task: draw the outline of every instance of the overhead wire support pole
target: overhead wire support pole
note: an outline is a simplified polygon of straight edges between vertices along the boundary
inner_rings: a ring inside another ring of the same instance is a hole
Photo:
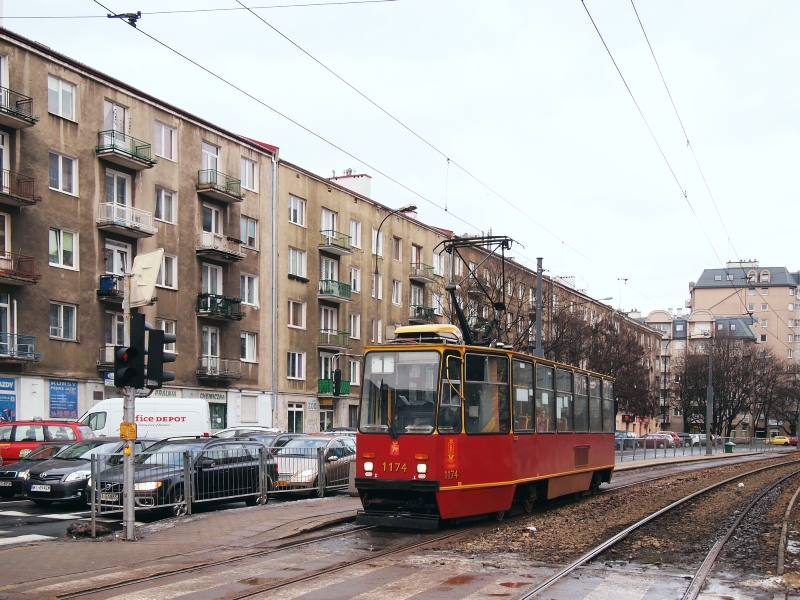
[[[536,339],[535,343],[534,356],[538,358],[543,358],[544,356],[542,342],[542,286],[543,264],[543,257],[537,257],[537,278],[536,301]]]
[[[125,440],[123,451],[123,520],[125,539],[131,541],[135,539],[134,475],[133,462],[134,440]],[[130,307],[132,274],[127,271],[124,275],[123,311],[124,315],[124,347],[130,347],[131,341],[131,316]],[[135,422],[135,400],[136,388],[128,385],[125,389],[124,402],[124,420],[127,424]],[[99,488],[95,484],[95,489]]]

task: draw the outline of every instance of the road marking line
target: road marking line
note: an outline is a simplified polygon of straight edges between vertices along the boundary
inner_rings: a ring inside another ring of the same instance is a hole
[[[644,576],[640,574],[632,574],[612,573],[603,579],[603,580],[593,591],[586,595],[584,600],[639,600],[643,599],[653,584],[657,581],[655,578]]]
[[[423,573],[415,569],[414,573],[395,581],[377,587],[354,597],[350,600],[370,600],[376,598],[383,600],[403,600],[431,589],[454,577],[462,575],[469,572],[469,570],[457,571],[452,571],[445,569],[445,572],[433,577],[428,573]]]
[[[28,513],[19,511],[0,511],[0,517],[19,517],[44,518],[54,520],[78,520],[82,518],[85,513],[69,513],[47,514]]]
[[[272,600],[292,600],[297,597],[349,580],[357,578],[375,571],[379,567],[367,566],[360,566],[349,569],[344,569],[334,574],[319,577],[304,583],[299,583],[283,589],[268,591],[256,597]]]
[[[17,543],[24,543],[38,541],[51,540],[58,539],[56,537],[34,534],[28,534],[15,537],[8,538],[4,538],[0,539],[0,545],[7,545]]]

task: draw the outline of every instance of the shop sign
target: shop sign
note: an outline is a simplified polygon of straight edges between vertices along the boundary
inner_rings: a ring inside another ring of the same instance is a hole
[[[179,398],[178,390],[174,389],[165,389],[155,389],[153,395],[154,397],[173,398]]]
[[[76,381],[54,380],[49,380],[50,418],[76,418],[79,416],[78,411],[78,385]]]
[[[202,399],[213,402],[226,402],[227,398],[226,393],[212,392],[200,392],[199,395],[200,399]]]

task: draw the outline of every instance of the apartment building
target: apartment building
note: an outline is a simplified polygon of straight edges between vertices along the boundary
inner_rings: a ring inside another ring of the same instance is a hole
[[[263,267],[272,244],[271,209],[276,148],[252,142],[178,109],[42,45],[0,29],[0,228],[2,235],[0,258],[0,405],[18,418],[77,417],[97,400],[118,395],[113,385],[111,347],[123,343],[122,276],[138,253],[165,248],[153,303],[138,309],[151,324],[177,334],[175,380],[156,395],[204,397],[212,402],[212,417],[218,427],[241,422],[271,422],[272,361],[269,357],[271,269]]]
[[[440,322],[442,318],[445,260],[440,244],[452,233],[419,222],[413,210],[399,212],[372,199],[369,176],[355,173],[327,179],[280,159],[278,169],[276,324],[278,351],[274,360],[279,376],[276,425],[289,431],[313,432],[338,427],[356,427],[364,347],[392,339],[395,327],[412,323]],[[333,371],[338,367],[342,373],[341,397],[333,397]]]
[[[697,282],[690,282],[690,298],[685,305],[692,310],[705,309],[716,315],[729,316],[752,316],[755,321],[754,328],[757,343],[763,344],[772,351],[775,356],[785,361],[787,368],[797,370],[800,359],[800,306],[796,300],[800,291],[800,272],[792,272],[784,267],[760,267],[758,261],[727,262],[725,269],[705,269]]]

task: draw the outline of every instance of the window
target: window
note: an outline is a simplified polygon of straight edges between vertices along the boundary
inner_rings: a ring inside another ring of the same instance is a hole
[[[218,295],[221,295],[223,290],[222,283],[223,274],[221,267],[204,263],[201,268],[201,287],[202,293]]]
[[[131,204],[130,199],[131,180],[129,176],[109,169],[105,174],[105,199],[106,203],[115,204],[122,206],[127,206]],[[123,212],[121,218],[131,218],[124,216]]]
[[[588,391],[588,379],[586,375],[578,374],[574,374],[574,400],[573,404],[574,412],[574,427],[576,432],[585,433],[589,431],[589,414]]]
[[[48,76],[48,112],[55,115],[71,120],[75,121],[75,97],[76,87],[72,84],[52,76]]]
[[[750,296],[754,296],[755,294],[755,289],[753,288],[749,288],[748,291],[748,295]]]
[[[290,195],[288,200],[289,210],[289,222],[293,223],[300,226],[305,227],[306,221],[306,201]]]
[[[507,357],[467,354],[465,369],[465,393],[464,397],[465,409],[465,431],[469,434],[506,433],[510,432],[509,389],[509,366]]]
[[[305,379],[305,353],[301,352],[289,351],[287,354],[287,378],[300,380]]]
[[[373,228],[372,231],[372,255],[382,256],[382,244],[383,232],[379,232],[377,229]]]
[[[730,331],[736,331],[736,325],[733,323],[731,323],[730,326]]]
[[[258,423],[258,400],[256,396],[246,395],[241,395],[241,423]]]
[[[769,291],[769,288],[762,288],[761,291],[761,295],[764,296],[768,295]]]
[[[52,302],[50,304],[50,338],[69,340],[76,340],[76,306]]]
[[[382,319],[378,319],[377,324],[377,343],[382,343]],[[370,328],[370,341],[374,343],[375,341],[375,319],[372,318]]]
[[[300,301],[288,300],[288,326],[294,328],[305,329],[305,303],[299,302]]]
[[[155,155],[171,160],[176,160],[176,148],[177,130],[159,122],[154,122],[154,138],[153,149]]]
[[[240,290],[242,303],[251,306],[258,306],[258,277],[253,275],[245,274],[241,274],[240,279]]]
[[[792,357],[793,359],[793,351],[792,349],[788,349],[787,352],[787,358],[791,359]]]
[[[349,362],[350,384],[352,386],[356,386],[360,385],[361,379],[361,364],[358,360],[350,359]]]
[[[793,343],[794,341],[794,335],[790,333],[789,335],[788,333],[788,341],[789,343]]]
[[[789,305],[788,303],[788,310],[790,311],[794,311],[795,307],[794,308],[794,304],[790,303]]]
[[[675,326],[675,330],[678,331],[683,331],[684,329],[684,325],[682,324],[676,324]]]
[[[361,321],[360,314],[353,314],[351,313],[349,317],[350,323],[350,339],[360,339],[360,325]]]
[[[770,281],[770,272],[766,270],[763,270],[760,275],[760,282],[765,282],[765,283]]]
[[[351,245],[356,248],[361,248],[361,222],[356,220],[350,219],[350,227]]]
[[[242,156],[241,161],[241,183],[244,188],[258,193],[257,181],[258,175],[258,163]]]
[[[787,323],[788,327],[793,327],[795,326],[794,319],[788,319]]]
[[[174,334],[176,333],[176,321],[157,318],[155,324],[157,328],[163,330],[165,333]],[[175,352],[176,343],[166,343],[164,347],[165,351]]]
[[[325,208],[321,208],[321,219],[320,221],[321,231],[325,231],[332,232],[337,231],[337,213]]]
[[[521,430],[534,431],[533,407],[534,387],[534,370],[531,362],[514,359],[512,364],[513,374],[513,397],[512,401],[515,432]]]
[[[244,332],[240,332],[240,345],[241,343],[240,356],[241,360],[247,362],[256,362],[256,346],[257,338],[256,333]]]
[[[792,296],[793,296],[795,292],[794,288],[789,288],[789,295]]]
[[[74,195],[77,195],[77,160],[73,159],[51,152],[49,155],[49,187],[51,189]]]
[[[289,275],[305,278],[306,276],[306,252],[302,250],[289,247]]]
[[[49,231],[49,265],[73,269],[78,269],[78,264],[77,260],[78,254],[78,234],[64,230],[52,228]]]
[[[443,298],[442,294],[438,293],[432,293],[431,298],[435,315],[441,316],[443,313]]]
[[[454,262],[453,266],[455,274],[455,275],[460,277],[462,275],[463,267],[463,261],[459,256],[458,258],[457,256],[453,258]]]
[[[221,212],[219,208],[215,206],[207,204],[202,205],[202,226],[204,232],[220,235],[222,234],[222,223]]]
[[[392,303],[398,305],[402,305],[402,289],[401,282],[397,280],[393,280],[392,285]]]
[[[720,274],[715,274],[714,276],[714,280],[717,281],[721,281],[722,279],[722,275]]]
[[[401,238],[395,237],[392,238],[392,256],[393,260],[397,261],[401,261],[402,255],[402,242]]]
[[[174,224],[176,220],[176,212],[175,208],[176,196],[175,192],[160,188],[156,188],[155,212],[154,217],[157,220]]]
[[[124,345],[124,313],[105,312],[105,343],[110,346],[119,345]]]
[[[755,304],[751,303],[747,305],[747,311],[751,313],[755,311]]]
[[[767,334],[761,334],[759,340],[761,343],[767,342]]]
[[[442,276],[444,275],[444,254],[434,252],[432,256],[433,270],[435,275]]]
[[[729,281],[734,281],[734,275],[732,274],[727,274],[726,278],[728,282]]]
[[[589,394],[589,405],[590,431],[593,433],[602,433],[603,429],[602,416],[601,379],[594,377],[590,377]]]
[[[257,238],[257,225],[258,221],[241,215],[240,224],[240,238],[245,246],[252,249],[258,249]]]
[[[556,393],[555,397],[556,407],[556,428],[558,432],[569,432],[573,431],[573,376],[572,372],[564,369],[556,369]]]
[[[378,274],[378,299],[382,299],[382,275]],[[373,272],[371,279],[371,297],[375,299],[375,275]]]
[[[761,319],[760,322],[760,326],[763,327],[768,327],[768,319]]]
[[[305,430],[303,426],[304,420],[303,404],[299,403],[288,403],[287,420],[287,432],[292,433],[301,433]]]
[[[769,308],[768,304],[764,303],[762,303],[761,306],[761,311],[767,311]]]
[[[218,171],[219,148],[206,142],[201,142],[202,164],[202,170],[207,171]],[[216,178],[209,178],[209,181],[216,181]]]
[[[156,282],[156,285],[160,287],[175,289],[177,288],[177,257],[175,256],[164,254]]]
[[[351,293],[361,293],[360,280],[360,269],[357,267],[350,267],[350,277]]]

